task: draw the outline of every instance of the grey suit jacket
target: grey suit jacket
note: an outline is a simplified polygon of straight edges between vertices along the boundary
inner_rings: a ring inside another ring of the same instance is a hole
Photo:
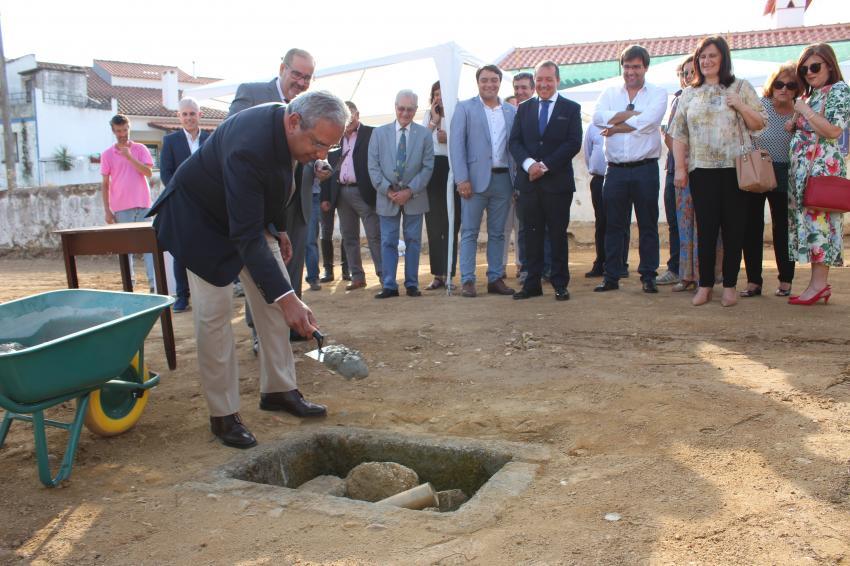
[[[458,103],[451,121],[450,132],[451,139],[450,150],[450,164],[455,183],[471,182],[473,192],[478,193],[486,191],[490,183],[492,173],[493,153],[488,119],[482,100],[477,96]],[[515,175],[514,161],[508,150],[508,142],[516,113],[515,107],[502,101],[501,106],[505,121],[505,152],[500,158],[509,165],[512,182]]]
[[[433,144],[431,131],[420,125],[411,122],[407,141],[406,162],[403,175],[398,184],[412,189],[414,195],[404,206],[405,214],[419,214],[428,212],[429,206],[426,190],[433,170],[434,162]],[[370,178],[377,193],[376,209],[377,215],[394,216],[399,212],[399,207],[387,197],[388,190],[396,181],[395,165],[397,149],[396,138],[396,121],[374,129],[370,140],[368,154],[368,166]]]

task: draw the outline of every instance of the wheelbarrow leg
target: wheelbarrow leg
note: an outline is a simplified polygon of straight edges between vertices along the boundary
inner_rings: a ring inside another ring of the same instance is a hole
[[[74,421],[68,429],[69,437],[65,453],[62,460],[59,471],[55,477],[51,475],[49,463],[45,429],[45,420],[42,410],[35,411],[32,416],[33,427],[39,478],[46,487],[54,487],[69,477],[71,472],[84,420],[84,416],[89,403],[89,394],[87,393],[79,398]]]
[[[4,413],[4,418],[0,426],[0,449],[4,445],[5,439],[7,435],[13,420],[12,414],[8,409]]]

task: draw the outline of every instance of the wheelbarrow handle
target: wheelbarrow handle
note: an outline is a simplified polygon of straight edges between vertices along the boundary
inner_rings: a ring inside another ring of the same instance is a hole
[[[144,381],[143,383],[133,382],[115,379],[108,381],[101,386],[104,387],[114,387],[119,389],[136,390],[142,389],[143,390],[148,390],[158,385],[160,378],[159,374],[150,371],[150,376],[148,380]]]

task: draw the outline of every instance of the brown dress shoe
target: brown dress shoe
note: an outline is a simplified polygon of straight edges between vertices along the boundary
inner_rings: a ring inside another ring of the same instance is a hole
[[[261,394],[259,407],[263,410],[272,411],[284,411],[298,417],[321,417],[326,416],[327,410],[325,406],[310,402],[305,399],[298,389],[295,389],[287,392],[277,392]]]
[[[365,280],[353,280],[346,286],[346,290],[350,291],[355,290],[361,288],[365,288],[367,285]]]
[[[217,437],[227,446],[239,448],[248,448],[257,444],[256,439],[243,423],[238,412],[230,415],[219,417],[210,417],[211,429],[212,433]]]
[[[503,279],[498,279],[488,284],[487,289],[488,293],[492,294],[507,295],[512,295],[515,293],[515,289],[510,288],[504,283]]]
[[[473,298],[477,296],[477,293],[474,282],[470,282],[462,283],[462,290],[461,295],[464,297],[468,297]]]

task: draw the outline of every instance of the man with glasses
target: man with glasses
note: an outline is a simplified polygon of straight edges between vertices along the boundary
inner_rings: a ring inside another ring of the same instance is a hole
[[[644,293],[658,293],[656,279],[659,260],[658,214],[659,178],[658,160],[661,154],[660,124],[666,110],[667,95],[665,90],[644,82],[651,58],[643,46],[633,45],[624,50],[620,58],[624,81],[624,85],[608,87],[599,97],[592,122],[603,130],[605,155],[607,167],[603,188],[603,199],[606,211],[606,222],[604,280],[594,291],[605,292],[618,289],[623,270],[623,244],[626,233],[629,203],[633,203],[639,230],[639,272]]]
[[[426,189],[434,167],[434,154],[431,130],[412,122],[418,106],[418,97],[412,90],[402,90],[397,95],[395,101],[396,120],[373,130],[368,149],[368,169],[372,184],[377,192],[376,209],[380,222],[383,290],[374,297],[380,299],[400,296],[396,279],[398,259],[399,225],[403,225],[403,237],[406,248],[404,285],[408,297],[421,297],[418,282],[418,275],[423,215],[430,209]]]

